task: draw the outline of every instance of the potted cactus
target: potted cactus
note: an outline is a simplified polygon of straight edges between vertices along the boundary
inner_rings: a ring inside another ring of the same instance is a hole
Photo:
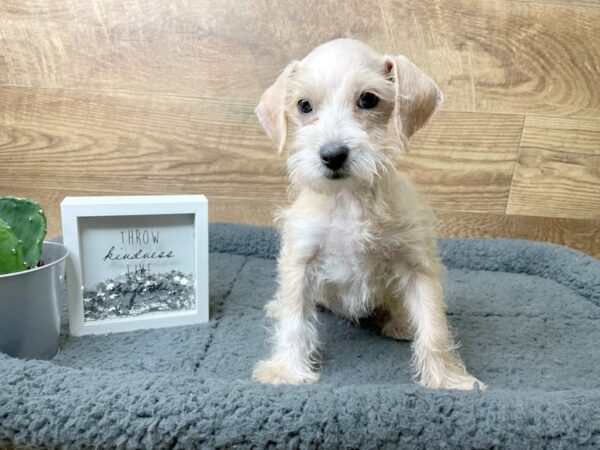
[[[39,204],[32,200],[6,196],[0,198],[0,351],[14,357],[41,359],[50,359],[57,353],[60,328],[60,298],[64,281],[65,265],[68,252],[62,244],[44,241],[47,230],[47,222],[46,217]]]

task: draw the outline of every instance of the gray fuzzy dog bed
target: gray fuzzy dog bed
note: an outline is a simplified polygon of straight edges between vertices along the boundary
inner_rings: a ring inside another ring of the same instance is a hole
[[[268,353],[266,322],[262,307],[275,291],[275,260],[279,239],[273,229],[223,224],[211,227],[210,292],[212,321],[207,325],[63,339],[61,352],[52,362],[24,361],[0,355],[0,444],[73,448],[437,448],[441,447],[592,448],[600,446],[600,261],[560,246],[517,240],[440,240],[440,247],[448,270],[445,281],[450,323],[462,344],[461,355],[472,373],[490,386],[486,392],[431,391],[414,383],[409,368],[410,344],[384,338],[369,324],[354,325],[321,311],[320,330],[324,345],[322,378],[316,385],[293,387],[262,386],[249,380],[253,364]]]

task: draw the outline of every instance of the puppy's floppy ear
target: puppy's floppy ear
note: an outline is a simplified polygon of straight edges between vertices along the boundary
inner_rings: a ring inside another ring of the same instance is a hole
[[[399,134],[408,139],[418,130],[425,125],[442,101],[443,96],[441,91],[434,81],[404,56],[400,55],[395,57],[387,57],[386,62],[388,74],[393,79],[395,87],[395,105],[394,116],[396,128]]]
[[[290,76],[296,68],[297,61],[293,61],[287,66],[279,76],[273,85],[268,88],[263,94],[255,111],[260,123],[269,137],[277,146],[279,154],[285,149],[287,134],[287,119],[285,111],[286,91],[286,83]]]

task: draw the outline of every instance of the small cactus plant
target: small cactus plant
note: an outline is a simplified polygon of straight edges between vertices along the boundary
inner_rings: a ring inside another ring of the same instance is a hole
[[[47,231],[47,220],[39,204],[31,200],[7,196],[0,198],[0,275],[29,269],[37,266],[41,256],[43,241]]]
[[[0,275],[10,273],[22,271],[28,268],[24,258],[21,244],[14,234],[9,225],[0,218]]]

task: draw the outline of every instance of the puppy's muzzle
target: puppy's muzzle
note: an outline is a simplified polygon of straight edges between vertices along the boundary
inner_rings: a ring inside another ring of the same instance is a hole
[[[327,177],[335,179],[344,177],[343,168],[348,157],[349,152],[349,148],[345,145],[337,143],[329,143],[324,145],[320,149],[320,157],[322,162],[327,168],[333,172],[333,173]]]

